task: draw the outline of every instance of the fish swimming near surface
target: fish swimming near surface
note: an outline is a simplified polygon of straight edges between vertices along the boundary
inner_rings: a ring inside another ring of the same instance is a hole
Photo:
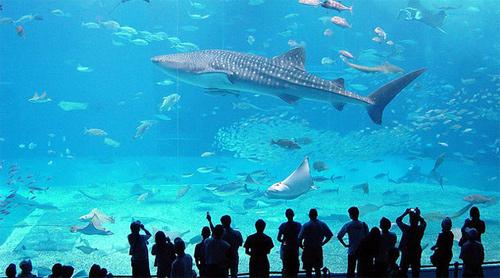
[[[266,192],[266,196],[270,198],[283,199],[294,199],[304,194],[313,189],[317,189],[314,185],[313,180],[310,174],[309,160],[306,156],[299,167],[284,180],[280,182],[274,184],[268,188]]]
[[[425,69],[416,70],[386,84],[367,97],[361,96],[345,89],[343,78],[329,80],[323,79],[307,72],[304,67],[305,61],[305,51],[304,47],[298,47],[278,56],[271,58],[238,52],[221,50],[207,50],[156,56],[151,59],[153,63],[159,66],[169,75],[189,84],[209,89],[223,91],[235,91],[253,94],[263,94],[279,98],[288,103],[293,104],[302,99],[330,103],[339,111],[343,109],[346,103],[357,104],[365,107],[372,121],[377,124],[381,124],[383,111],[387,104],[402,90],[425,71]],[[387,66],[385,71],[401,71]]]

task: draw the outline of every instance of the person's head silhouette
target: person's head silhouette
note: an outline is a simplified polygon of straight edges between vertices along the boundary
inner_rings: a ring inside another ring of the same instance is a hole
[[[204,226],[202,229],[201,234],[203,239],[209,238],[211,233],[210,228],[208,226]]]
[[[179,255],[183,255],[185,251],[185,244],[183,240],[180,238],[178,237],[174,239],[174,249],[176,254]]]
[[[286,218],[290,221],[292,221],[294,217],[294,211],[290,208],[288,208],[285,213]]]
[[[5,274],[7,278],[12,278],[16,277],[17,272],[16,267],[16,265],[12,263],[10,264],[9,264],[5,271]]]
[[[231,224],[231,217],[229,215],[226,215],[222,216],[220,220],[222,225],[225,227],[223,228],[229,228]]]
[[[141,224],[139,221],[133,221],[130,225],[130,229],[132,234],[138,234],[140,232]]]
[[[214,227],[212,236],[217,239],[221,239],[224,232],[224,227],[221,225],[219,224]]]
[[[442,221],[441,226],[443,231],[450,231],[452,228],[452,221],[449,217],[445,217]]]
[[[309,214],[309,218],[312,220],[316,220],[318,216],[318,213],[316,209],[315,208],[311,208],[313,209],[310,209]]]
[[[58,277],[62,276],[62,272],[63,268],[62,264],[58,263],[57,263],[53,265],[52,270],[52,277]]]
[[[478,208],[479,207],[474,206],[472,208],[471,206],[470,213],[470,218],[473,220],[479,220],[480,218],[480,212]]]
[[[162,245],[166,244],[167,240],[167,238],[164,232],[162,231],[158,231],[155,235],[155,243],[158,245]]]
[[[260,219],[256,221],[255,226],[257,233],[263,233],[265,229],[266,225],[265,221],[261,219]]]
[[[358,220],[359,216],[359,209],[357,207],[353,206],[354,207],[350,207],[348,210],[349,217],[353,220]]]
[[[391,222],[388,218],[384,217],[382,217],[380,221],[380,225],[379,226],[383,233],[384,232],[388,232],[391,227]]]
[[[32,269],[32,264],[31,260],[27,259],[20,262],[19,266],[21,270],[21,273],[26,274],[31,273]]]
[[[62,275],[60,276],[65,277],[72,277],[74,272],[74,268],[73,267],[68,265],[63,265],[61,271]]]

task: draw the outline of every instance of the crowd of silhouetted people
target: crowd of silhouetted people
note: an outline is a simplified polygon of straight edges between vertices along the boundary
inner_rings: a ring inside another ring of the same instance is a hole
[[[273,239],[265,234],[266,222],[260,219],[255,222],[255,233],[243,240],[241,233],[231,227],[231,217],[227,215],[222,216],[219,224],[214,224],[209,213],[207,213],[208,226],[203,227],[201,231],[202,240],[196,245],[193,257],[185,252],[186,245],[180,237],[170,240],[163,231],[157,231],[151,250],[157,277],[184,278],[203,277],[234,277],[238,276],[239,259],[238,250],[242,246],[249,257],[249,277],[270,277],[270,266],[268,255],[274,247]],[[357,207],[352,207],[347,210],[351,220],[343,225],[337,235],[337,239],[347,250],[347,277],[407,277],[409,268],[413,277],[419,277],[420,273],[422,249],[421,242],[427,225],[418,208],[406,209],[396,220],[396,224],[403,234],[397,247],[397,235],[390,231],[392,224],[388,218],[382,217],[379,227],[369,228],[367,224],[359,219],[359,211]],[[334,236],[327,224],[319,219],[317,209],[309,210],[309,221],[302,224],[294,220],[294,211],[288,208],[285,213],[287,221],[279,226],[277,240],[280,244],[280,253],[283,277],[297,277],[301,261],[307,277],[328,275],[329,271],[323,264],[323,248]],[[484,251],[480,236],[485,232],[485,223],[480,218],[480,213],[478,207],[471,207],[469,216],[462,227],[459,242],[461,249],[460,257],[463,262],[463,277],[483,277]],[[129,249],[133,277],[150,277],[148,243],[152,235],[140,221],[133,221],[130,226],[131,233],[128,235]],[[448,277],[454,238],[451,218],[445,217],[441,224],[442,230],[431,249],[434,251],[430,259],[436,270],[436,277]],[[21,273],[17,274],[16,265],[10,263],[5,272],[7,277],[33,277],[31,260],[23,260],[19,266]],[[52,268],[52,278],[73,276],[74,268],[57,263]],[[89,271],[88,277],[93,278],[113,277],[106,269],[94,264]],[[408,216],[408,224],[403,221]],[[299,260],[300,248],[302,252]]]

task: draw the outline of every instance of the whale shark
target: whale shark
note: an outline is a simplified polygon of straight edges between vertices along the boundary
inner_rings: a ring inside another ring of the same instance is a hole
[[[275,199],[294,199],[311,190],[317,189],[314,185],[313,180],[310,174],[309,160],[306,156],[299,167],[293,172],[284,180],[280,182],[274,184],[269,187],[265,193],[267,197]]]
[[[219,93],[223,95],[247,93],[268,95],[279,98],[290,104],[294,104],[301,99],[330,103],[338,110],[342,111],[346,103],[364,106],[373,122],[381,125],[383,111],[387,104],[402,90],[425,71],[425,69],[416,70],[400,77],[384,85],[368,96],[362,96],[350,91],[345,88],[344,79],[326,80],[305,71],[305,50],[302,46],[272,58],[232,51],[220,50],[205,50],[156,56],[150,59],[155,64],[161,67],[165,73],[185,83],[204,88],[212,94]]]

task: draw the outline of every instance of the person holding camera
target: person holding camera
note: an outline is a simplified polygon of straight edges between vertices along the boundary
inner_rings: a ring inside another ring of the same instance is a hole
[[[402,236],[399,247],[401,254],[401,258],[400,267],[402,275],[406,277],[408,269],[411,265],[412,273],[412,277],[419,277],[420,272],[422,247],[421,249],[421,243],[426,227],[426,222],[422,217],[418,207],[414,209],[409,208],[405,210],[405,212],[396,219],[396,223],[402,232]],[[410,225],[403,223],[403,218],[407,215],[409,216]]]
[[[145,229],[144,225],[139,221],[133,221],[130,226],[131,234],[128,235],[128,240],[130,245],[129,254],[131,256],[132,276],[137,277],[146,278],[151,276],[149,267],[148,254],[147,243],[148,245],[148,240],[151,236],[151,233]],[[145,233],[144,235],[140,234],[141,229]]]

